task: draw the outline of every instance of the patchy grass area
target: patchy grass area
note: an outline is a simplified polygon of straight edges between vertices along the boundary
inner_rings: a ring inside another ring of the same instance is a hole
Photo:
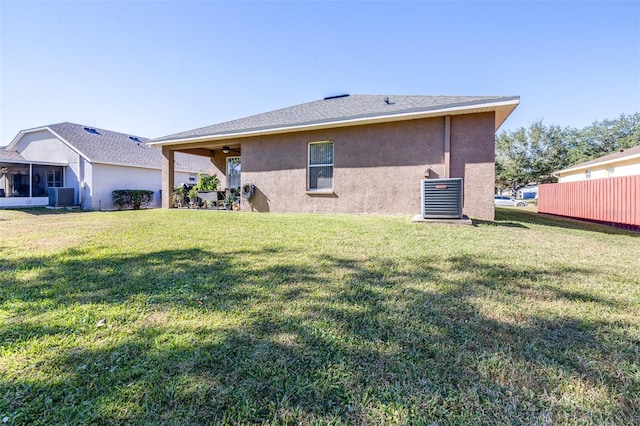
[[[41,211],[0,211],[0,419],[9,424],[197,424],[208,423],[321,424],[552,424],[561,423],[629,424],[640,423],[640,235],[603,227],[543,217],[519,209],[498,209],[496,222],[481,222],[475,227],[423,226],[399,217],[257,214],[184,210],[160,210],[51,214]]]

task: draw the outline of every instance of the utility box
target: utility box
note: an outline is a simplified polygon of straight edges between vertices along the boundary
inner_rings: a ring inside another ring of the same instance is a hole
[[[461,219],[463,216],[463,182],[462,178],[450,178],[446,179],[425,179],[421,181],[421,197],[422,217],[426,219]]]
[[[75,193],[74,188],[55,187],[48,188],[49,203],[49,207],[68,207],[74,205],[74,198]]]

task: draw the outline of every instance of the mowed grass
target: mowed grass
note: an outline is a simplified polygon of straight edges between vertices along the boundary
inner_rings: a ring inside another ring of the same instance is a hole
[[[478,222],[475,227],[429,226],[409,223],[408,217],[255,214],[184,210],[160,210],[50,214],[44,211],[0,211],[0,421],[10,424],[629,424],[640,424],[640,234],[545,217],[517,209],[498,209],[496,222]]]

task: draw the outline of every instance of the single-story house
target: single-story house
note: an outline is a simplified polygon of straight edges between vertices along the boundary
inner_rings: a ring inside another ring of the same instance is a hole
[[[154,201],[151,206],[161,206],[162,156],[161,149],[147,145],[147,138],[66,122],[21,131],[6,148],[0,148],[0,207],[14,207],[45,206],[49,204],[48,187],[64,187],[73,189],[74,204],[86,210],[113,209],[111,191],[118,189],[141,189],[154,191]],[[212,164],[207,158],[184,154],[177,154],[173,166],[173,180],[177,183],[197,182],[197,172],[210,173]]]
[[[640,175],[640,145],[634,147],[623,149],[617,152],[600,157],[596,159],[581,163],[559,171],[555,172],[554,176],[558,177],[558,182],[562,183],[601,178]]]
[[[471,218],[494,219],[493,197],[495,176],[494,157],[495,132],[520,102],[518,96],[424,96],[340,95],[265,113],[175,134],[150,141],[149,145],[163,147],[163,208],[171,207],[170,190],[174,185],[174,157],[180,153],[202,155],[211,159],[219,176],[226,176],[228,187],[243,187],[243,211],[272,212],[299,212],[413,214],[421,212],[421,180],[427,178],[463,178],[463,212]]]

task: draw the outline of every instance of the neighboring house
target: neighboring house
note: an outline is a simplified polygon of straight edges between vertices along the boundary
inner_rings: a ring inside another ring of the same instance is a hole
[[[558,182],[561,183],[593,179],[612,177],[631,176],[640,174],[640,145],[634,147],[621,150],[617,152],[586,162],[555,172],[554,176],[558,177]]]
[[[640,161],[640,146],[636,146],[583,163],[554,173],[559,179],[559,183],[539,185],[538,213],[550,214],[595,222],[640,232]]]
[[[49,202],[48,187],[73,187],[75,204],[86,210],[100,209],[104,210],[113,209],[111,192],[117,189],[141,189],[154,191],[154,201],[151,206],[161,206],[162,154],[159,148],[147,146],[146,138],[70,123],[60,123],[21,131],[7,147],[0,149],[0,207],[46,206]],[[198,171],[211,172],[211,162],[203,157],[181,154],[175,157],[173,181],[177,183],[196,182]]]
[[[172,159],[181,152],[202,155],[211,158],[218,174],[227,176],[226,187],[254,185],[253,196],[242,203],[243,210],[266,212],[303,212],[415,214],[420,212],[420,180],[426,178],[463,178],[464,214],[481,219],[494,219],[493,195],[495,178],[494,155],[495,132],[519,103],[519,97],[341,95],[151,140],[150,145],[163,147],[163,207],[170,207],[169,189],[174,186]],[[227,170],[239,172],[232,176]]]

